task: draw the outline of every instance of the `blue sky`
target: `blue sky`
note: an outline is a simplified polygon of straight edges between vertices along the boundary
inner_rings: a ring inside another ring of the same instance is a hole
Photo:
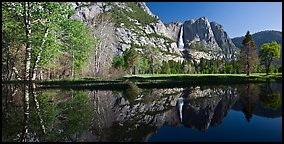
[[[168,23],[175,21],[183,22],[190,19],[195,19],[201,17],[207,17],[210,22],[214,21],[222,25],[229,36],[231,38],[240,36],[244,36],[248,30],[252,33],[254,33],[265,30],[275,30],[282,31],[282,2],[146,2],[146,4],[152,12],[154,14],[158,16],[163,22]]]

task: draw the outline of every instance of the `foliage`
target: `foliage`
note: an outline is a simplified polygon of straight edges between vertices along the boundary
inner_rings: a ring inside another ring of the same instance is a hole
[[[149,60],[144,56],[139,55],[138,59],[138,63],[136,68],[139,72],[140,73],[148,73],[150,68]]]
[[[81,21],[75,20],[66,20],[61,23],[62,27],[63,34],[60,36],[61,38],[63,50],[69,53],[73,53],[74,55],[74,62],[75,68],[79,69],[82,65],[90,56],[90,52],[94,47],[96,40],[92,37],[90,28],[86,27]]]
[[[205,41],[200,41],[202,42],[194,42],[194,43],[190,45],[190,49],[196,50],[199,51],[208,52],[208,48],[206,48],[206,44]]]
[[[134,12],[127,11],[125,14],[130,17],[137,20],[143,25],[147,25],[153,22],[155,22],[158,20],[155,17],[151,16],[142,9],[138,7],[135,3],[136,2],[128,2],[127,4],[133,11]]]
[[[282,74],[282,66],[281,64],[278,70],[278,72],[281,72]]]
[[[152,33],[145,35],[148,37],[152,37],[161,38],[168,41],[167,42],[167,43],[171,43],[176,42],[174,40],[165,36],[157,34],[158,33]]]
[[[137,65],[138,61],[138,56],[139,58],[138,52],[133,48],[129,48],[131,49],[126,49],[126,51],[124,53],[124,59],[126,67],[130,69],[131,70],[130,72],[132,75],[133,71],[135,74],[135,66]]]
[[[149,73],[155,74],[153,73],[159,73],[160,71],[160,67],[161,69],[162,63],[160,61],[159,56],[158,58],[159,53],[159,49],[153,47],[149,45],[146,45],[144,50],[144,54],[145,56],[148,60],[150,67]]]
[[[165,74],[169,74],[171,71],[169,64],[170,63],[164,62],[163,63],[163,67],[162,65],[161,73]]]
[[[275,59],[279,59],[280,57],[280,45],[275,41],[274,41],[270,43],[266,43],[261,46],[260,55],[261,60],[261,64],[265,66],[266,68],[266,72],[268,76],[269,73],[271,68],[271,64],[274,58]]]
[[[136,29],[139,29],[134,22],[129,20],[129,18],[136,20],[143,25],[147,25],[153,22],[156,22],[157,20],[156,18],[151,16],[143,10],[137,6],[134,2],[126,2],[127,6],[131,8],[132,11],[124,9],[119,7],[115,4],[111,4],[113,7],[114,19],[115,17],[116,25],[118,26],[122,23],[127,27],[132,27]]]
[[[228,75],[228,73],[232,73],[233,66],[231,65],[226,65],[225,67],[225,71]]]
[[[19,46],[15,45],[24,45],[25,49],[24,58],[17,60],[19,61],[23,61],[26,67],[25,69],[18,64],[14,67],[26,73],[20,73],[21,76],[25,75],[25,79],[28,71],[29,78],[33,80],[32,74],[37,74],[37,68],[39,67],[44,70],[52,68],[54,69],[60,69],[57,67],[63,67],[66,71],[65,65],[59,64],[63,57],[67,57],[63,60],[71,59],[69,65],[78,70],[82,67],[84,62],[89,58],[90,49],[94,46],[95,41],[91,35],[90,30],[80,21],[71,19],[71,16],[75,14],[75,12],[70,3],[62,2],[6,2],[2,3],[3,13],[3,25],[2,25],[4,36],[4,42],[8,48],[13,47],[17,52]],[[8,63],[14,64],[13,61],[9,55],[4,55]]]
[[[117,55],[113,57],[112,64],[114,68],[123,68],[125,65],[124,57],[122,56]]]

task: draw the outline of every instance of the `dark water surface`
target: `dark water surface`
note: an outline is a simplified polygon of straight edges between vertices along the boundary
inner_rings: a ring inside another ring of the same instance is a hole
[[[96,90],[82,89],[78,90],[66,89],[38,89],[36,85],[28,85],[2,84],[2,142],[13,141],[89,141],[93,142],[102,141],[113,141],[117,142],[132,141],[147,141],[151,142],[164,141],[257,141],[282,142],[282,83],[260,83],[258,84],[220,85],[211,86],[202,85],[198,86],[185,86],[184,88],[148,89],[143,89],[133,86],[125,90],[118,91],[104,90]]]

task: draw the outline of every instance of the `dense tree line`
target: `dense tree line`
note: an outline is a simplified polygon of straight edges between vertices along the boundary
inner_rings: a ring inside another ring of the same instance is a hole
[[[71,18],[75,13],[70,3],[48,2],[2,2],[2,80],[9,80],[15,79],[22,80],[37,80],[67,77],[65,76],[74,77],[74,72],[79,72],[84,63],[89,56],[90,50],[94,45],[95,40],[91,35],[89,28],[85,26],[82,22]]]

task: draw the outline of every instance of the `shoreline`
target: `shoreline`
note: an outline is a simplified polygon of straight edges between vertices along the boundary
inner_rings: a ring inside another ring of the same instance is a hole
[[[118,79],[114,80],[96,80],[92,79],[84,80],[80,79],[72,80],[60,80],[38,81],[10,81],[2,82],[2,84],[33,84],[33,83],[37,85],[37,89],[48,89],[52,88],[67,89],[89,89],[112,90],[120,90],[127,89],[130,85],[134,84],[141,88],[163,88],[182,87],[202,85],[233,85],[237,84],[258,83],[262,83],[273,82],[282,83],[282,72],[277,74],[268,75],[264,74],[252,74],[248,76],[245,74],[157,74],[151,75],[153,74],[135,75],[127,75]]]

